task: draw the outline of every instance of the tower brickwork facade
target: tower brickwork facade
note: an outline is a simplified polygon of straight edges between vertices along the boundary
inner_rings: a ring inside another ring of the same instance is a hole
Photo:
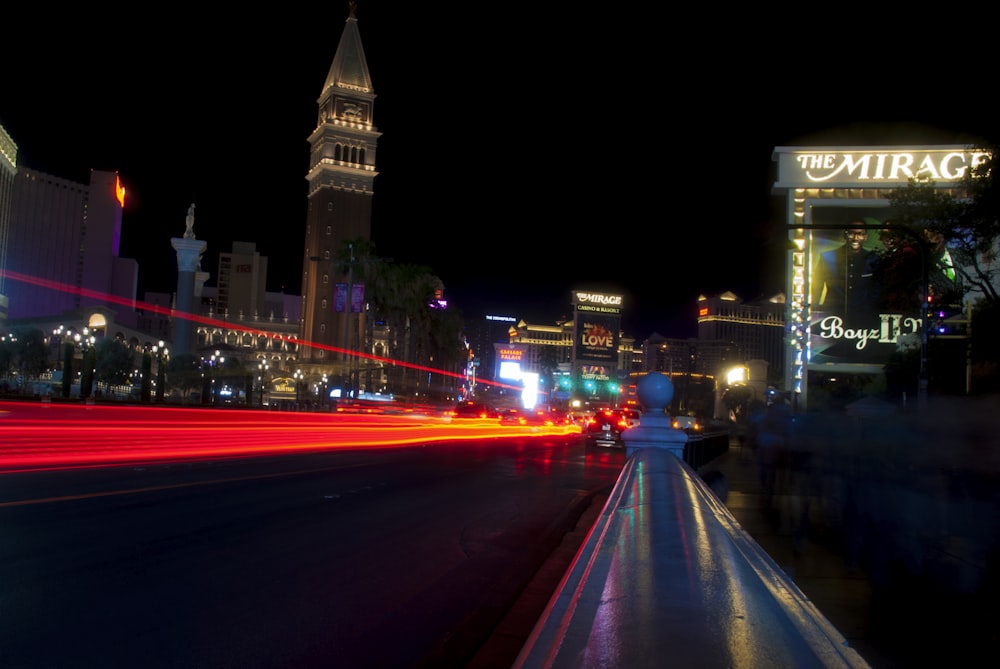
[[[308,174],[307,216],[302,277],[301,342],[300,359],[304,364],[333,369],[345,359],[331,349],[351,347],[345,340],[347,329],[345,319],[353,317],[352,330],[363,330],[364,313],[352,314],[346,309],[352,301],[344,298],[350,277],[338,262],[349,239],[370,241],[372,203],[377,139],[380,135],[373,122],[374,89],[368,69],[353,4],[318,102],[318,125],[310,136],[310,168]],[[342,286],[338,302],[337,284]]]

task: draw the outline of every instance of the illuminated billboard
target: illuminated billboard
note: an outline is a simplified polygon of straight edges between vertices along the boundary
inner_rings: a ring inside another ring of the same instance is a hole
[[[789,310],[787,321],[786,387],[806,398],[809,371],[869,372],[887,364],[895,353],[920,345],[925,336],[922,308],[925,299],[948,300],[961,293],[947,248],[925,231],[912,231],[894,223],[888,197],[895,188],[905,187],[913,177],[930,179],[939,189],[953,188],[986,154],[957,146],[916,147],[777,147],[773,156],[779,167],[774,192],[786,194],[789,247],[786,281]],[[929,254],[931,270],[924,275],[924,256]]]
[[[620,333],[620,327],[623,304],[623,296],[617,295],[591,292],[578,290],[573,292],[574,322],[575,329],[574,358],[578,363],[604,362],[616,367]]]
[[[809,291],[809,362],[816,364],[829,363],[885,364],[901,346],[919,341],[921,333],[922,277],[922,240],[912,238],[912,234],[893,227],[890,211],[886,208],[825,206],[815,205],[811,211]]]
[[[494,343],[495,361],[494,378],[514,382],[522,381],[523,376],[522,365],[525,355],[526,348],[520,344]]]

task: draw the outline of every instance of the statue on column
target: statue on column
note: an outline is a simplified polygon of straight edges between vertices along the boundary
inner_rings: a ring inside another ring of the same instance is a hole
[[[194,239],[195,236],[193,228],[194,224],[194,215],[195,205],[193,202],[189,207],[186,219],[186,229],[183,238],[186,239]]]

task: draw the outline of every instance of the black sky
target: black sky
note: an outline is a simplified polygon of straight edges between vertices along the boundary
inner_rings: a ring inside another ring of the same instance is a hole
[[[450,302],[465,312],[493,311],[547,322],[567,313],[572,287],[621,291],[626,297],[625,331],[641,340],[654,331],[667,336],[694,336],[695,297],[730,290],[749,300],[783,291],[783,202],[771,195],[773,147],[797,144],[965,143],[995,136],[996,118],[988,91],[994,64],[977,51],[976,40],[947,28],[947,16],[929,19],[921,34],[912,17],[848,17],[816,24],[778,15],[754,29],[755,16],[663,17],[662,7],[640,3],[612,6],[447,2],[401,4],[360,0],[356,17],[375,88],[374,120],[382,136],[378,142],[372,235],[379,255],[429,267],[443,279]],[[140,260],[140,290],[172,291],[176,285],[176,259],[169,240],[182,234],[188,205],[196,201],[195,233],[209,244],[203,267],[215,276],[216,254],[236,241],[251,241],[269,260],[268,289],[299,294],[306,205],[307,137],[316,125],[316,102],[348,16],[345,2],[217,17],[174,5],[142,19],[117,6],[107,13],[95,6],[48,15],[27,9],[5,70],[0,120],[19,146],[21,165],[85,184],[89,169],[117,170],[128,189],[121,254]],[[966,12],[959,18],[970,26],[976,17]]]

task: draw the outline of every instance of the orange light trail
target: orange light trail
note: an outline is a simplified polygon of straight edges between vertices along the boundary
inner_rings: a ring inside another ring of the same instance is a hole
[[[277,412],[258,410],[39,404],[0,402],[0,474],[21,471],[110,466],[166,461],[290,454],[344,448],[383,448],[447,441],[479,440],[508,437],[564,436],[580,433],[579,425],[527,425],[503,424],[497,419],[465,419],[409,413],[359,414]]]

